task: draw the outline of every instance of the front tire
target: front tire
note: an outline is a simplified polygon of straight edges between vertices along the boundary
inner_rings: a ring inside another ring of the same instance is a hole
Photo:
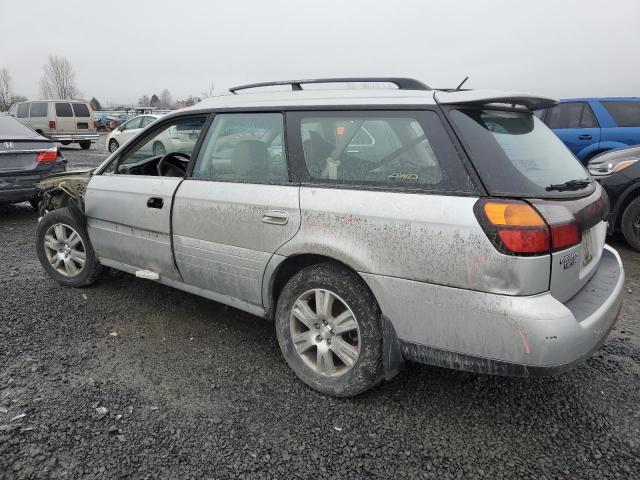
[[[39,260],[45,271],[58,283],[65,286],[84,287],[93,284],[102,272],[103,268],[98,261],[85,228],[77,223],[66,207],[51,212],[44,216],[38,224],[36,231],[36,252]]]
[[[84,150],[90,149],[91,145],[91,141],[79,141],[79,146]]]
[[[631,202],[624,210],[621,221],[622,232],[628,244],[637,251],[640,251],[640,196]]]
[[[277,337],[282,352],[289,366],[303,382],[321,393],[341,397],[355,396],[371,388],[382,380],[382,333],[380,323],[380,311],[374,297],[358,275],[337,264],[323,263],[305,268],[293,276],[286,284],[278,300],[276,314]]]
[[[109,144],[108,149],[110,153],[114,153],[119,147],[119,146],[118,142],[114,139],[109,140]]]

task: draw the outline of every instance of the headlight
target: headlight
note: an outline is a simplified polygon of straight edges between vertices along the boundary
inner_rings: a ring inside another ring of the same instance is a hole
[[[603,162],[588,166],[589,172],[593,175],[607,175],[619,172],[625,169],[638,162],[639,158],[629,158],[625,159],[615,160],[608,162]]]

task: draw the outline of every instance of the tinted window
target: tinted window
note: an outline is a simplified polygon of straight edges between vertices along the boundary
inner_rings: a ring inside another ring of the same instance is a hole
[[[570,102],[568,103],[562,103],[550,109],[546,119],[546,123],[549,127],[554,129],[573,128],[590,128],[597,127],[598,125],[590,106],[584,102]]]
[[[624,102],[602,102],[603,105],[611,115],[618,126],[625,127],[640,127],[640,102],[636,101],[626,101]]]
[[[204,118],[198,118],[196,119],[188,119],[178,120],[161,128],[145,136],[140,140],[120,158],[119,165],[144,164],[148,161],[151,162],[153,157],[158,158],[168,153],[175,152],[187,154],[181,157],[186,161],[184,167],[186,170],[186,162],[194,150],[195,146],[205,120]]]
[[[439,118],[434,112],[375,112],[323,113],[291,114],[299,119],[299,129],[305,162],[311,179],[325,183],[399,186],[443,190],[472,190],[471,182]]]
[[[18,105],[17,112],[17,117],[20,118],[27,118],[29,115],[29,103],[21,103]]]
[[[457,128],[479,174],[491,195],[512,195],[528,197],[556,197],[564,195],[575,195],[575,191],[562,192],[545,190],[548,186],[573,180],[589,178],[588,173],[557,136],[535,116],[529,112],[474,109],[454,110],[449,114]]]
[[[74,103],[72,104],[74,113],[76,117],[90,117],[89,109],[88,108],[86,104],[78,103]]]
[[[68,103],[56,103],[55,106],[56,111],[56,115],[59,117],[73,117],[72,109],[70,104]]]
[[[0,114],[0,135],[4,138],[9,139],[13,136],[27,136],[32,137],[37,135],[35,132],[13,117],[6,115]]]
[[[33,102],[32,104],[31,102],[30,113],[30,117],[46,117],[47,115],[48,104],[45,102]]]
[[[142,118],[138,117],[129,121],[124,124],[122,129],[125,130],[140,128],[141,119]]]
[[[193,178],[200,178],[225,181],[243,181],[269,183],[276,182],[286,182],[288,178],[285,152],[282,141],[283,135],[283,116],[279,113],[258,113],[254,114],[220,114],[216,115],[198,156],[193,174]]]

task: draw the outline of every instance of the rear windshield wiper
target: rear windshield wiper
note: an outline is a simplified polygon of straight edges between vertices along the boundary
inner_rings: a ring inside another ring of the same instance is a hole
[[[545,188],[546,191],[567,191],[578,190],[588,186],[593,182],[589,179],[574,179],[576,180],[571,180],[564,183],[558,184],[553,184]]]

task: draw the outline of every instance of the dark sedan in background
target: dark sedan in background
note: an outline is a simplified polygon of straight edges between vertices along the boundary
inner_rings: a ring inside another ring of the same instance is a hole
[[[588,163],[588,168],[593,177],[599,181],[606,191],[609,197],[611,206],[609,217],[609,233],[621,231],[629,245],[640,252],[640,145],[604,153],[595,157]]]
[[[59,152],[55,143],[39,134],[12,116],[0,114],[0,204],[17,203],[29,201],[33,207],[37,209],[39,198],[37,185],[44,177],[57,172],[62,172],[66,170],[66,162]]]

